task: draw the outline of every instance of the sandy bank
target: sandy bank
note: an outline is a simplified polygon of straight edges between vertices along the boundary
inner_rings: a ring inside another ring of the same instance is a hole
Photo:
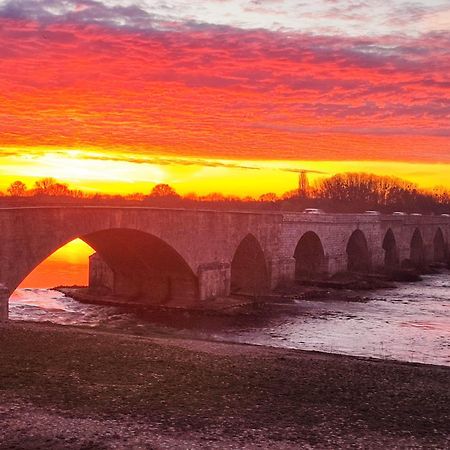
[[[421,448],[445,448],[450,446],[448,427],[450,420],[450,369],[445,367],[374,360],[300,351],[198,341],[131,336],[57,326],[15,323],[0,327],[0,441],[3,448],[86,448],[321,448]]]

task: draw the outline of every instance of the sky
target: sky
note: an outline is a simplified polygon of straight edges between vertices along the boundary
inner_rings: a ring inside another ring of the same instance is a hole
[[[62,247],[35,268],[20,284],[20,288],[50,288],[63,285],[66,286],[88,286],[89,268],[88,262],[89,258],[95,251],[79,238]],[[31,297],[28,294],[27,300]]]
[[[18,178],[30,185],[38,178],[52,176],[83,190],[119,193],[146,192],[156,183],[167,182],[181,193],[218,191],[240,195],[256,195],[271,191],[279,193],[295,188],[298,170],[311,170],[313,178],[345,171],[360,171],[399,176],[427,187],[441,185],[450,188],[450,5],[448,0],[407,1],[357,0],[210,0],[125,0],[79,1],[65,0],[0,0],[0,190]]]

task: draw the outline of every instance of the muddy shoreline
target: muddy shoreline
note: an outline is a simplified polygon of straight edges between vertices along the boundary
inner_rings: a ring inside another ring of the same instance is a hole
[[[378,448],[447,448],[450,444],[448,425],[450,418],[450,369],[446,367],[350,357],[314,352],[182,339],[134,336],[46,324],[11,323],[0,327],[0,415],[2,422],[0,433],[1,448],[37,449],[136,448]]]

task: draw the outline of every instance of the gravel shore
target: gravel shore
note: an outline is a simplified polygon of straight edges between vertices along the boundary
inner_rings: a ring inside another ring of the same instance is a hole
[[[52,325],[15,323],[0,326],[0,449],[218,449],[379,448],[450,448],[450,369],[446,367],[357,358],[320,353],[181,339],[134,336]]]

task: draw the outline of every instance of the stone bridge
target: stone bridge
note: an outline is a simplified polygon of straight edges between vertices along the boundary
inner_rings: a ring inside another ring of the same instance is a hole
[[[96,287],[102,286],[109,293],[155,304],[187,305],[229,295],[234,292],[258,294],[297,277],[330,274],[346,270],[364,272],[407,264],[420,267],[434,261],[445,262],[449,259],[450,216],[342,214],[311,214],[284,212],[239,212],[129,207],[27,207],[27,208],[0,208],[0,321],[8,318],[8,298],[32,270],[59,248],[76,238],[80,238],[94,248],[98,256],[92,258],[90,284]]]

